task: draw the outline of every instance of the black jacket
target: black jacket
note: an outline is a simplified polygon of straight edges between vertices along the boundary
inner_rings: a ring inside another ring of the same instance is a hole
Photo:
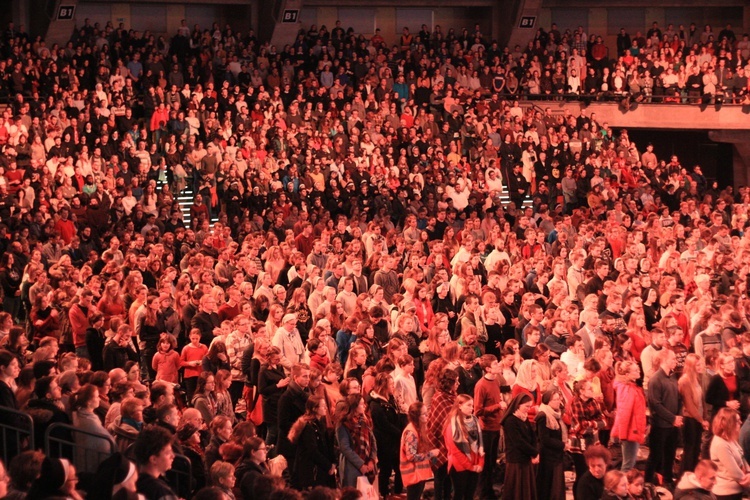
[[[26,411],[32,417],[34,424],[34,432],[35,446],[37,449],[44,448],[45,444],[45,435],[49,427],[53,424],[58,423],[71,425],[71,419],[64,410],[51,401],[44,399],[33,399],[28,402]],[[59,429],[51,431],[51,437],[67,441],[72,441],[72,435],[68,430]],[[59,450],[63,453],[55,453],[52,455],[69,458],[64,446],[61,451],[61,446],[53,442],[51,443],[52,449],[56,452]]]
[[[292,476],[292,481],[296,489],[303,490],[309,487],[320,486],[335,487],[335,475],[328,475],[332,465],[336,464],[337,458],[333,436],[321,420],[314,420],[305,425],[296,441],[296,451]]]
[[[728,401],[739,397],[739,395],[733,397],[730,393],[723,378],[719,374],[715,374],[710,380],[706,390],[705,399],[706,403],[711,404],[711,414],[712,420],[721,408],[725,407]]]
[[[263,365],[260,370],[258,385],[258,390],[262,397],[262,405],[264,422],[271,425],[278,425],[278,410],[279,398],[284,392],[286,388],[278,388],[277,384],[286,377],[284,370],[280,365],[275,368],[271,368],[267,365]]]
[[[380,397],[372,397],[369,404],[373,425],[373,431],[376,441],[379,460],[384,460],[379,457],[398,457],[400,446],[400,441],[404,426],[401,416],[397,411],[397,407],[395,401],[392,396],[387,400]]]
[[[278,403],[278,424],[279,428],[278,443],[278,452],[286,457],[291,465],[295,455],[294,447],[288,438],[288,434],[292,426],[305,412],[305,407],[310,394],[292,380],[280,397]]]
[[[562,429],[553,430],[548,427],[546,423],[547,419],[547,415],[541,412],[536,415],[536,427],[539,438],[540,452],[541,459],[548,462],[561,463],[563,460],[565,444],[562,440]]]
[[[137,353],[132,348],[119,346],[116,342],[113,341],[107,344],[106,344],[102,352],[103,364],[104,370],[107,371],[117,368],[124,368],[125,363],[129,360],[139,362]]]
[[[530,464],[531,460],[539,454],[537,447],[536,437],[532,425],[526,420],[521,420],[514,415],[509,415],[502,423],[504,431],[504,441],[506,449],[506,459],[509,463]]]
[[[648,404],[651,414],[652,426],[656,428],[673,428],[675,417],[679,415],[681,404],[677,382],[669,376],[660,368],[656,372],[653,377],[649,379],[648,392]]]
[[[192,317],[191,324],[191,328],[198,328],[201,333],[201,342],[205,345],[210,345],[214,337],[213,330],[220,326],[221,322],[217,313],[198,312]]]
[[[261,465],[256,464],[248,460],[249,461],[244,461],[236,467],[235,475],[243,498],[248,499],[254,498],[254,483],[257,477],[268,474],[269,472],[265,464]]]
[[[577,486],[574,496],[575,500],[601,499],[604,492],[604,485],[603,480],[596,479],[588,470],[581,478]]]

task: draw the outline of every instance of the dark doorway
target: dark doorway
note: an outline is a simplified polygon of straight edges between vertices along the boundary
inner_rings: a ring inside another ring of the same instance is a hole
[[[639,151],[644,152],[647,143],[652,143],[658,159],[668,161],[672,155],[677,155],[680,162],[689,172],[695,164],[701,166],[705,176],[711,180],[717,180],[722,188],[733,183],[733,148],[731,144],[715,142],[708,138],[708,131],[653,130],[649,129],[628,129],[628,135],[636,144]]]

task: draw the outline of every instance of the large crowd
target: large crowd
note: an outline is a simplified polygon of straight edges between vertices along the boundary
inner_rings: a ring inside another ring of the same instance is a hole
[[[404,32],[391,48],[378,32],[369,40],[349,30],[313,26],[280,50],[248,33],[183,26],[172,38],[86,21],[63,48],[8,26],[0,48],[0,94],[8,100],[0,121],[0,451],[0,498],[273,499],[423,498],[448,499],[565,499],[568,469],[575,499],[742,499],[750,490],[750,336],[748,187],[724,187],[654,144],[637,144],[593,115],[553,114],[550,108],[520,105],[517,97],[605,99],[747,100],[748,34],[667,27],[617,37],[618,57],[609,57],[600,37],[578,30],[539,30],[528,48],[500,48],[478,30]],[[176,454],[190,461],[189,485],[170,476]],[[34,428],[25,432],[21,415],[29,415]],[[194,193],[188,207],[178,201],[183,193]]]

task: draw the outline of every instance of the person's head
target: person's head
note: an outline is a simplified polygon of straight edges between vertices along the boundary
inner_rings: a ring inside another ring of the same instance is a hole
[[[38,399],[46,399],[56,401],[61,399],[62,395],[61,389],[56,378],[51,376],[38,378],[35,384],[34,391],[35,394]]]
[[[170,384],[164,381],[157,381],[152,384],[150,392],[150,403],[156,408],[166,404],[170,404],[174,403],[174,387]]]
[[[133,445],[133,454],[139,466],[149,468],[160,475],[171,469],[172,463],[175,456],[172,447],[173,437],[166,429],[156,426],[147,426],[140,432]]]
[[[221,461],[217,461],[211,466],[210,470],[211,484],[230,490],[234,487],[235,481],[235,469],[233,465],[227,462]]]
[[[438,381],[437,385],[438,389],[442,392],[454,394],[456,392],[459,380],[458,373],[453,369],[449,368],[445,368],[438,376]]]
[[[310,368],[308,364],[304,363],[298,363],[292,366],[291,375],[293,381],[298,385],[303,388],[307,388],[309,384],[310,380]]]
[[[713,461],[708,459],[704,459],[699,461],[694,470],[695,477],[703,490],[712,491],[717,479],[718,465]]]
[[[144,404],[141,399],[134,397],[125,398],[121,403],[121,414],[122,418],[126,418],[138,422],[143,422],[143,414]]]
[[[232,425],[232,421],[227,417],[223,415],[219,415],[212,420],[209,425],[209,430],[211,434],[217,436],[223,441],[228,441],[231,436],[233,429]]]
[[[70,407],[74,410],[92,410],[98,407],[100,402],[99,395],[99,389],[94,385],[89,383],[82,386],[80,390],[75,395]]]
[[[673,372],[677,365],[676,356],[675,352],[670,349],[663,349],[658,352],[654,359],[654,363],[660,367],[665,373],[670,374]]]
[[[584,454],[584,457],[590,473],[596,478],[601,480],[604,476],[608,465],[611,459],[611,455],[607,448],[599,444],[595,444],[587,448]]]
[[[10,486],[17,491],[27,492],[34,480],[39,477],[45,456],[42,452],[38,451],[25,451],[14,457],[9,464],[7,470],[3,468],[2,462],[0,462],[0,495],[6,495],[7,491],[3,492],[2,477],[10,477]]]
[[[267,458],[268,448],[265,443],[264,440],[256,436],[257,437],[252,437],[246,440],[243,449],[243,458],[251,461],[255,463],[260,463],[265,462]]]
[[[626,474],[619,470],[609,470],[604,477],[604,485],[605,491],[618,496],[619,497],[627,497],[629,483]]]
[[[739,439],[740,427],[742,423],[738,412],[727,407],[719,409],[712,422],[712,431],[714,435],[731,442],[735,442]]]
[[[206,394],[215,390],[215,377],[213,373],[209,371],[205,371],[200,374],[196,386],[196,394]]]

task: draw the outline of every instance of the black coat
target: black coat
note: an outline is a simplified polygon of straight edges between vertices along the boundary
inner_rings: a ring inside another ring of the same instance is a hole
[[[129,360],[138,362],[138,355],[132,348],[119,346],[116,342],[113,341],[105,345],[102,354],[104,371],[108,371],[117,368],[124,368],[125,363]]]
[[[597,479],[588,471],[587,471],[581,478],[577,486],[574,496],[575,500],[601,499],[604,492],[604,485],[603,480]]]
[[[504,431],[504,440],[506,452],[506,460],[511,463],[525,464],[529,464],[534,457],[538,455],[537,442],[532,425],[526,420],[521,420],[514,415],[509,415],[502,423]]]
[[[35,447],[38,449],[43,449],[45,445],[45,435],[49,427],[53,424],[58,423],[70,425],[72,424],[71,420],[67,413],[61,408],[49,400],[31,399],[28,404],[26,411],[32,418],[34,423]],[[67,454],[72,451],[65,447],[53,442],[51,445],[53,452],[52,456],[63,458],[72,458]],[[70,431],[63,429],[52,430],[50,436],[62,440],[69,441],[73,440]]]
[[[235,475],[243,499],[249,499],[254,498],[254,481],[260,476],[270,473],[265,465],[259,465],[248,460],[249,461],[244,461],[236,468]]]
[[[733,398],[720,374],[715,374],[710,380],[706,390],[705,399],[706,403],[711,404],[711,417],[713,418],[721,408],[725,407],[727,402]],[[734,397],[739,399],[739,394]]]
[[[337,458],[335,447],[334,437],[321,420],[315,420],[306,424],[297,439],[292,479],[295,488],[303,490],[309,487],[324,486],[331,487],[335,486],[335,475],[328,475],[331,466],[336,464]]]
[[[373,432],[376,440],[379,460],[391,458],[397,457],[400,449],[400,441],[404,426],[401,416],[397,411],[396,403],[392,397],[387,401],[379,397],[373,397],[369,404],[373,425]]]
[[[279,429],[278,442],[278,452],[286,457],[291,464],[295,456],[295,452],[294,447],[288,438],[288,433],[294,424],[305,412],[306,403],[310,395],[306,390],[292,381],[278,400],[278,425]]]
[[[275,368],[271,368],[267,365],[263,365],[260,370],[258,385],[258,389],[262,397],[262,405],[264,422],[274,426],[278,424],[278,405],[280,396],[284,393],[285,388],[278,388],[277,384],[286,377],[284,370],[280,365]]]
[[[205,345],[210,345],[214,337],[213,330],[220,326],[221,322],[217,313],[198,312],[192,317],[191,324],[191,328],[198,328],[201,333],[201,343]]]
[[[536,415],[536,428],[539,439],[540,451],[540,456],[541,460],[554,463],[559,463],[563,461],[565,444],[562,440],[562,429],[552,430],[546,425],[547,415],[541,412]]]

